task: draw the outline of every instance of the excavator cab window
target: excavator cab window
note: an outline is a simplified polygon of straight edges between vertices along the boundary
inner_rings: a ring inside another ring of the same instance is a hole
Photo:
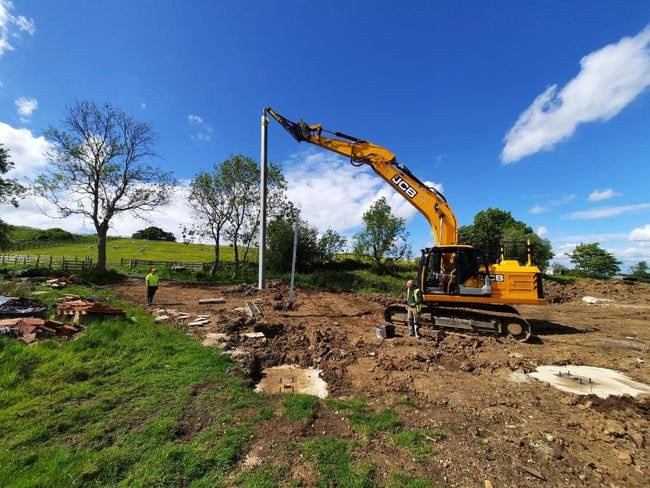
[[[454,248],[446,247],[426,249],[422,259],[421,272],[425,272],[425,292],[431,294],[447,294],[451,295],[468,293],[475,294],[471,289],[483,288],[488,267],[483,254],[475,249],[462,247]]]
[[[422,260],[423,265],[421,271],[425,271],[425,289],[426,293],[441,294],[453,294],[458,282],[456,266],[456,260],[457,254],[456,249],[444,248],[434,248],[426,250]]]

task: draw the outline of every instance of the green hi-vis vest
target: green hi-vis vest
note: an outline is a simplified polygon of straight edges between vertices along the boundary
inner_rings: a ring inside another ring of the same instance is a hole
[[[145,279],[148,284],[148,286],[158,286],[159,277],[156,275],[151,273],[147,275]]]
[[[423,299],[422,293],[420,289],[415,288],[413,289],[407,288],[407,304],[411,305],[414,304],[416,305],[416,309],[418,313],[421,312]]]

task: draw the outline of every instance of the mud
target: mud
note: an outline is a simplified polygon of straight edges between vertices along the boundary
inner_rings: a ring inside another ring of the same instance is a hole
[[[415,462],[405,450],[396,448],[385,436],[363,440],[354,452],[355,460],[376,463],[379,482],[395,470],[429,478],[433,484],[451,487],[502,487],[650,487],[650,461],[648,457],[650,395],[600,397],[561,391],[527,375],[541,366],[587,366],[612,369],[635,381],[650,385],[648,348],[650,343],[650,285],[617,281],[581,280],[564,284],[544,282],[549,305],[516,307],[533,327],[533,338],[523,344],[512,339],[423,329],[421,341],[407,336],[405,327],[396,326],[394,337],[383,339],[377,335],[384,307],[397,302],[394,297],[376,294],[297,289],[291,304],[287,285],[269,282],[265,291],[252,286],[195,285],[162,281],[152,309],[174,309],[194,316],[209,314],[210,324],[194,327],[170,315],[170,323],[185,329],[208,347],[222,347],[237,363],[253,389],[262,378],[264,369],[285,365],[321,370],[330,397],[343,399],[366,397],[377,411],[392,407],[400,417],[402,428],[441,429],[446,435],[426,462]],[[303,440],[326,434],[344,438],[365,438],[352,430],[341,417],[323,406],[312,426],[301,429],[264,425],[257,434],[252,454],[261,463],[287,462],[290,452],[277,452],[279,440]],[[117,298],[144,306],[146,298],[143,280],[134,280],[114,289]],[[313,486],[318,476],[303,465],[301,473],[287,472],[287,481],[293,480],[297,486]],[[224,303],[199,304],[199,298],[224,297]],[[253,318],[245,302],[254,301],[261,313]],[[582,301],[585,296],[597,298],[596,304]],[[265,401],[277,403],[277,395],[268,395]],[[264,332],[264,338],[247,333]]]

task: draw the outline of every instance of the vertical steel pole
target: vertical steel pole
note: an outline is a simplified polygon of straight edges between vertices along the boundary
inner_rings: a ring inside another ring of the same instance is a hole
[[[265,108],[261,120],[261,160],[260,164],[261,168],[260,199],[260,222],[259,253],[258,251],[259,258],[258,289],[265,289],[265,257],[266,235],[266,214],[267,210],[266,206],[267,190],[267,145],[268,121]]]
[[[290,291],[290,295],[289,300],[291,304],[293,300],[294,288],[294,282],[296,262],[297,250],[298,235],[299,225],[299,209],[296,209],[296,213],[294,227],[294,241],[293,245],[292,266],[291,272]]]

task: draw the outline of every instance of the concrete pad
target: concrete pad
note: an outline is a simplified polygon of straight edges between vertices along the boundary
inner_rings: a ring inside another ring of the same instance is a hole
[[[636,381],[616,371],[595,367],[571,365],[573,366],[541,366],[534,372],[528,374],[532,377],[547,382],[552,386],[561,390],[582,395],[594,394],[602,398],[610,396],[620,396],[627,394],[634,396],[643,393],[650,393],[650,386]]]
[[[327,383],[319,377],[322,371],[311,368],[302,368],[292,365],[283,365],[263,370],[264,377],[256,387],[255,391],[260,392],[265,391],[271,393],[302,393],[316,396],[320,398],[324,398],[328,396]]]

